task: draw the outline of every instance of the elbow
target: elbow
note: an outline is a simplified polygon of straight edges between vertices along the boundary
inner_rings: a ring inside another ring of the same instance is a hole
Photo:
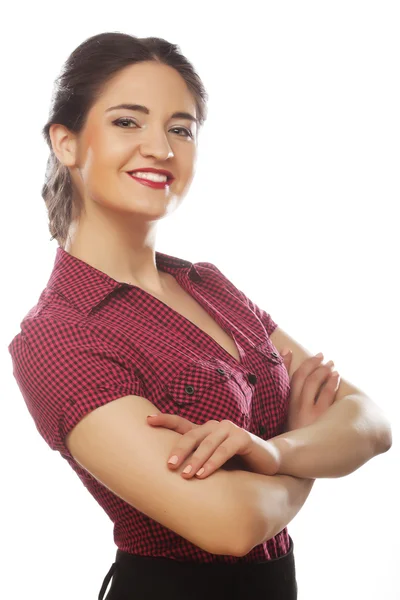
[[[245,511],[243,510],[240,521],[241,521],[239,529],[241,533],[239,531],[231,543],[231,555],[239,557],[242,557],[246,555],[256,546],[273,537],[276,533],[272,529],[269,524],[266,523],[264,518],[258,517],[251,510]]]
[[[255,522],[255,518],[251,510],[242,503],[240,506],[236,505],[235,510],[230,511],[229,517],[219,521],[218,534],[217,539],[214,539],[212,553],[222,555],[228,555],[238,557],[242,557],[246,555],[258,544],[262,542],[262,535],[260,532],[260,524]]]
[[[259,503],[256,501],[257,495],[252,492],[249,494],[242,494],[240,500],[237,504],[237,512],[234,522],[232,519],[228,527],[231,533],[230,542],[230,555],[244,558],[252,549],[275,536],[283,527],[278,527],[274,524],[270,514],[267,515],[264,503],[264,510],[260,510]]]
[[[238,536],[232,543],[231,551],[231,555],[237,557],[243,557],[247,555],[252,549],[256,544],[252,543],[254,541],[249,538],[248,530],[241,535],[243,536]]]
[[[389,424],[386,424],[382,429],[381,435],[379,436],[379,440],[377,444],[377,453],[380,454],[387,452],[391,448],[392,444],[392,433],[391,428]]]
[[[249,553],[254,546],[249,538],[249,531],[243,531],[239,523],[237,522],[231,524],[228,533],[220,531],[218,538],[207,551],[208,551],[216,555],[226,555],[238,557],[242,557]]]
[[[386,415],[383,410],[376,407],[375,411],[370,417],[369,424],[369,428],[372,433],[370,436],[375,456],[386,452],[392,447],[392,432],[391,425]]]
[[[265,523],[259,525],[259,527],[251,529],[251,528],[246,532],[246,536],[241,539],[243,540],[237,540],[236,546],[233,547],[232,552],[232,556],[242,557],[247,555],[255,547],[271,539],[281,531],[283,527],[277,528],[270,527],[272,528],[265,529]]]
[[[382,417],[379,421],[374,424],[372,439],[371,438],[373,449],[373,455],[381,454],[387,452],[391,448],[392,444],[392,433],[391,426],[389,422],[386,418]]]
[[[246,534],[242,536],[237,535],[235,539],[232,542],[230,546],[229,555],[237,557],[243,557],[247,555],[253,548],[258,543],[254,543],[252,539],[249,539],[248,531]]]
[[[208,510],[208,532],[213,533],[208,539],[209,552],[220,555],[228,555],[238,557],[246,556],[254,547],[273,536],[273,531],[270,536],[271,529],[269,517],[267,522],[265,507],[265,496],[262,494],[260,499],[260,491],[257,485],[257,478],[264,479],[264,476],[237,470],[229,473],[219,472],[223,478],[223,485],[220,497],[213,493],[213,510]],[[201,532],[204,536],[204,522]],[[260,510],[260,505],[264,506],[264,510]]]

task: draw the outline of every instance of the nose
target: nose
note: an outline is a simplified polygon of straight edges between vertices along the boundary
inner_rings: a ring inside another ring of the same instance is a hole
[[[152,156],[160,160],[165,160],[174,156],[170,145],[166,135],[163,131],[148,128],[144,139],[140,144],[140,152],[143,157]]]

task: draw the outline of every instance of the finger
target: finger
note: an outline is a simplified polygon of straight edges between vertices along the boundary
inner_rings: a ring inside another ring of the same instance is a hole
[[[215,428],[219,425],[219,421],[210,420],[204,424],[196,427],[187,432],[180,438],[178,443],[173,447],[168,458],[167,464],[171,469],[175,469],[181,466],[183,462],[200,444],[209,434],[213,432]],[[172,458],[174,462],[169,462]]]
[[[301,396],[301,404],[305,406],[315,404],[318,398],[318,395],[321,389],[321,387],[328,379],[331,374],[331,366],[329,363],[326,365],[324,365],[317,368],[308,376],[304,383],[302,392]],[[329,362],[333,365],[332,361]]]
[[[194,477],[199,470],[203,467],[204,469],[203,476],[209,475],[236,453],[236,449],[230,454],[227,453],[227,448],[233,444],[228,445],[229,433],[229,429],[220,427],[208,435],[200,444],[194,453],[188,459],[181,474],[183,477],[188,479]]]
[[[318,368],[323,359],[323,355],[319,357],[317,356],[310,357],[303,362],[293,374],[291,380],[291,394],[295,404],[301,404],[301,397],[305,381],[310,374],[316,369]]]
[[[184,418],[177,415],[161,413],[157,415],[149,415],[147,419],[148,423],[154,426],[160,426],[176,431],[177,433],[184,434],[196,427],[198,427],[198,425],[192,423],[188,420]]]
[[[333,404],[337,390],[340,384],[340,374],[336,371],[331,373],[322,387],[319,395],[317,401],[318,407],[320,407],[323,413],[330,405]]]
[[[229,421],[224,420],[220,422],[219,428],[204,441],[193,456],[189,458],[188,464],[192,466],[191,475],[203,479],[207,477],[224,465],[232,465],[232,461],[239,458],[246,453],[247,449],[252,442],[253,435]],[[216,448],[212,454],[207,459],[206,456],[211,452],[206,452],[202,453],[202,446],[206,444],[207,440],[210,440]],[[270,462],[271,474],[276,474],[279,465],[276,456],[271,452]],[[236,462],[235,469],[243,469],[244,465]],[[223,434],[226,429],[227,433],[224,440]],[[197,462],[197,455],[200,457]]]

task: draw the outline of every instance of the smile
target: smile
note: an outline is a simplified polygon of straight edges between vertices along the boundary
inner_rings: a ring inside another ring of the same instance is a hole
[[[172,180],[165,179],[165,181],[153,181],[149,179],[145,179],[142,177],[135,177],[133,174],[127,173],[130,178],[138,182],[143,185],[156,189],[164,189],[170,185],[171,181]]]

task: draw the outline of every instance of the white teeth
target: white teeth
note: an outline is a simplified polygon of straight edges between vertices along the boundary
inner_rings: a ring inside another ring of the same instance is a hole
[[[136,177],[145,179],[156,182],[164,182],[168,179],[166,175],[156,174],[157,173],[143,172],[135,172],[131,174]]]

